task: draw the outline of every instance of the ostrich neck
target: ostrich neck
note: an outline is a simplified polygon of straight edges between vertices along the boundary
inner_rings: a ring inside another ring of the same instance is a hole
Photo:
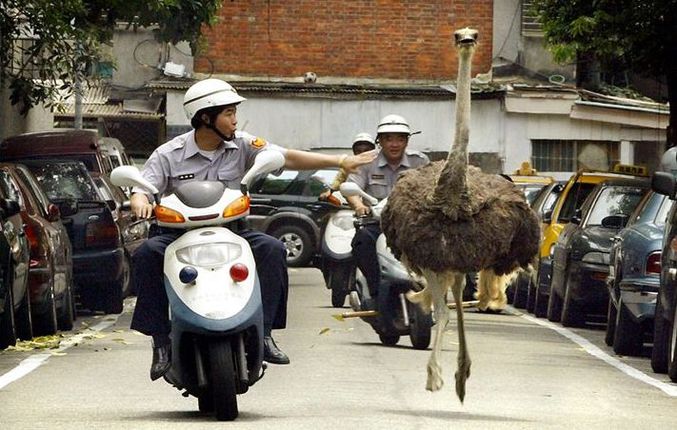
[[[465,48],[461,48],[459,55],[459,65],[457,83],[455,129],[454,140],[446,163],[454,163],[456,167],[463,167],[463,175],[465,175],[465,166],[467,166],[468,152],[471,97],[471,63],[472,49]]]

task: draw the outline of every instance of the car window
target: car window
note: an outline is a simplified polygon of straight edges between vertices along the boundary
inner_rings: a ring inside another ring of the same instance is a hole
[[[663,201],[659,210],[656,215],[655,222],[656,224],[663,225],[667,222],[667,218],[671,209],[673,205],[674,201],[670,199],[665,196],[660,196],[663,197]]]
[[[324,191],[330,187],[335,177],[338,172],[337,170],[330,170],[319,170],[315,172],[308,178],[304,191],[304,195],[313,196],[317,197]]]
[[[11,177],[9,173],[5,171],[0,171],[0,192],[4,198],[14,200],[19,203],[20,206],[24,206],[23,199],[20,192],[16,186],[12,181]]]
[[[31,155],[30,157],[21,157],[21,159],[26,159],[49,160],[53,160],[57,158],[61,160],[69,160],[80,161],[84,163],[88,171],[99,171],[99,169],[96,154],[68,154],[63,156],[59,155],[57,156],[53,155],[35,156]]]
[[[284,170],[280,175],[268,174],[260,184],[255,189],[257,193],[264,194],[271,194],[276,195],[285,193],[293,181],[299,174],[299,172],[294,170]]]
[[[71,199],[93,201],[101,200],[96,188],[87,172],[83,170],[81,165],[73,164],[53,163],[49,163],[38,166],[31,166],[31,170],[50,200]]]
[[[526,184],[517,186],[521,189],[524,194],[528,204],[531,205],[536,199],[544,189],[547,186],[540,184]]]
[[[578,182],[573,184],[570,190],[567,194],[561,210],[560,211],[557,221],[560,222],[569,222],[576,209],[580,208],[596,184]]]
[[[118,156],[116,155],[110,155],[109,158],[111,164],[113,168],[117,167],[121,165],[121,162]]]
[[[646,191],[642,188],[621,186],[609,186],[602,189],[590,210],[587,218],[586,225],[601,225],[604,218],[611,215],[629,215],[635,208]]]

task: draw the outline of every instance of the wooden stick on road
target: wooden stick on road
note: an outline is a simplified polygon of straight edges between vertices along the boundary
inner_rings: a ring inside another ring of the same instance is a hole
[[[340,314],[331,315],[340,322],[348,318],[367,317],[377,317],[379,314],[379,312],[375,310],[367,310],[363,311],[350,311],[344,312]],[[462,303],[462,308],[467,308],[476,306],[480,302],[476,300],[474,301],[467,301]],[[456,309],[456,304],[454,303],[447,303],[448,309]]]

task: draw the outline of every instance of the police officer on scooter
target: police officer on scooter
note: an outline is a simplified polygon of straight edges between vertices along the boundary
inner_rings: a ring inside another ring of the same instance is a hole
[[[298,170],[323,168],[336,166],[351,171],[375,158],[375,152],[353,155],[329,155],[282,148],[271,144],[261,138],[237,130],[236,107],[246,99],[240,96],[230,84],[218,79],[206,79],[196,83],[188,89],[184,97],[184,110],[194,130],[179,136],[160,146],[151,154],[142,171],[142,175],[164,195],[172,194],[178,185],[195,180],[218,180],[233,188],[239,189],[239,184],[260,151],[277,150],[285,155],[285,167]],[[133,268],[137,294],[137,301],[130,327],[153,338],[153,357],[150,376],[154,381],[164,375],[171,366],[171,353],[170,322],[168,316],[168,302],[164,285],[163,264],[165,248],[182,234],[180,230],[154,227],[151,237],[138,248],[133,257]],[[271,335],[271,330],[285,328],[288,284],[285,248],[279,240],[260,232],[245,230],[237,233],[250,244],[257,266],[266,268],[259,271],[264,319],[264,361],[276,364],[289,364],[289,357],[278,348]],[[131,198],[132,211],[139,217],[148,218],[153,213],[152,197],[134,188]]]
[[[367,193],[380,200],[385,199],[390,194],[399,175],[406,170],[419,167],[429,163],[428,157],[423,153],[407,149],[409,139],[412,134],[409,124],[403,116],[391,114],[382,118],[378,126],[376,142],[380,145],[381,150],[377,158],[370,163],[360,167],[356,172],[349,175],[346,181],[355,183]],[[368,224],[363,228],[357,230],[352,242],[352,250],[357,265],[367,280],[370,295],[374,301],[379,294],[380,274],[376,250],[376,240],[381,233],[380,224]],[[353,196],[346,198],[358,217],[370,214],[370,209],[359,196]],[[374,308],[374,303],[366,303],[365,308]]]

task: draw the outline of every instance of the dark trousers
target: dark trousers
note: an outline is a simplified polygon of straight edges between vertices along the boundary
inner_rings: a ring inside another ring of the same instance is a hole
[[[163,261],[166,248],[184,232],[180,230],[161,229],[157,235],[153,235],[135,251],[132,262],[137,296],[137,300],[131,324],[131,328],[147,335],[154,336],[168,335],[171,329],[168,313],[168,301],[164,283]],[[264,319],[264,335],[270,335],[272,329],[286,328],[286,315],[288,291],[288,279],[285,247],[279,240],[258,231],[246,230],[237,233],[250,244],[257,267],[262,299]]]
[[[355,234],[352,241],[352,253],[355,259],[357,266],[366,278],[371,297],[375,297],[378,293],[380,280],[380,272],[376,250],[376,243],[377,239],[381,233],[380,225],[377,223],[373,224],[369,224],[358,229]]]

